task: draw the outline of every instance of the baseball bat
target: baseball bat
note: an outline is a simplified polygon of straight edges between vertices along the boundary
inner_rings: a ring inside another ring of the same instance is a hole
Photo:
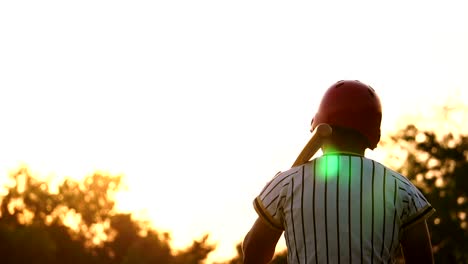
[[[332,128],[329,124],[321,123],[316,127],[312,133],[311,139],[308,142],[298,156],[294,163],[292,167],[298,166],[307,163],[312,157],[321,147],[327,137],[329,137],[332,133]]]

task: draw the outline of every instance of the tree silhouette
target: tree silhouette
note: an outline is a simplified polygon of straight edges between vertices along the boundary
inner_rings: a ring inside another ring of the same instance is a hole
[[[177,264],[181,263],[194,264],[201,263],[215,247],[207,243],[208,235],[198,241],[194,241],[192,246],[177,252],[170,247],[170,235],[166,233],[161,234],[151,228],[149,222],[133,219],[132,215],[117,212],[114,208],[114,196],[120,187],[121,177],[97,173],[87,177],[81,182],[67,179],[60,184],[56,190],[51,190],[49,183],[34,178],[26,167],[22,167],[10,175],[10,182],[4,186],[6,194],[2,196],[0,207],[0,263],[23,263],[52,264],[59,263],[134,264],[159,263]]]
[[[433,131],[420,131],[412,124],[392,135],[392,140],[398,144],[403,152],[398,155],[405,161],[399,166],[398,170],[409,178],[424,194],[437,211],[429,220],[428,224],[432,234],[432,242],[436,263],[468,263],[468,165],[468,136],[461,135],[457,138],[450,133],[438,137]]]

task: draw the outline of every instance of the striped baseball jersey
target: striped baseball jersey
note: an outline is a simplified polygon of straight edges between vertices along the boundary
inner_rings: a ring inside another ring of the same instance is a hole
[[[274,228],[283,230],[288,253],[288,263],[394,263],[402,233],[408,227],[429,217],[434,210],[430,204],[418,189],[404,176],[371,159],[354,154],[336,153],[323,155],[301,166],[294,167],[287,171],[278,173],[264,188],[254,201],[254,206],[259,216]]]

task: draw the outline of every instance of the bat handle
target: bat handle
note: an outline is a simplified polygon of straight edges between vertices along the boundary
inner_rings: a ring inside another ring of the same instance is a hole
[[[329,124],[322,123],[317,126],[312,133],[312,136],[297,158],[293,165],[293,167],[301,165],[309,161],[316,152],[320,149],[326,138],[332,134],[332,128]]]

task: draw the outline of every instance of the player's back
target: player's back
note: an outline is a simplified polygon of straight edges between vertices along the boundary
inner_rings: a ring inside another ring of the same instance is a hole
[[[348,154],[326,154],[304,165],[293,168],[276,176],[259,197],[274,220],[283,225],[288,251],[289,263],[384,263],[392,262],[399,247],[400,234],[405,226],[411,224],[422,211],[432,209],[422,195],[405,177],[375,161],[358,155]]]

